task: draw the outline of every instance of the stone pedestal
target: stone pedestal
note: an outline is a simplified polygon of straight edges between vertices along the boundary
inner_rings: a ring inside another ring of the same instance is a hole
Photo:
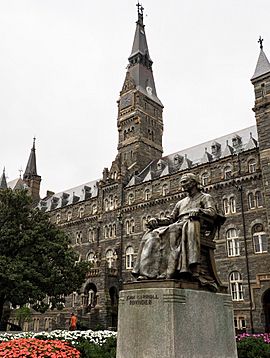
[[[233,319],[232,303],[230,295],[222,293],[215,293],[193,289],[177,288],[171,281],[153,285],[149,282],[128,285],[124,290],[120,292],[119,305],[118,328],[117,358],[237,358]],[[159,285],[159,287],[150,287]]]

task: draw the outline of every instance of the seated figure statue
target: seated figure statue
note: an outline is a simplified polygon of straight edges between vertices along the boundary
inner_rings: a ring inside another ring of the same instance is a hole
[[[221,225],[226,219],[218,213],[217,206],[212,196],[202,192],[197,176],[191,173],[188,173],[183,175],[180,181],[182,190],[186,192],[187,196],[176,204],[170,216],[162,219],[152,218],[147,223],[148,230],[144,235],[141,241],[137,259],[132,273],[138,280],[149,279],[160,279],[173,278],[182,274],[185,274],[199,279],[201,251],[201,236],[202,222],[204,219],[212,222],[216,227]]]

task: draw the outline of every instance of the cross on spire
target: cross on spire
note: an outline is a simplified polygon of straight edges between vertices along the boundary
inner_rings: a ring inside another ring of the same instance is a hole
[[[138,15],[143,15],[143,11],[144,9],[142,5],[138,2],[136,5],[138,9]]]
[[[260,44],[260,48],[262,51],[263,47],[263,41],[264,41],[261,37],[260,35],[258,42]]]

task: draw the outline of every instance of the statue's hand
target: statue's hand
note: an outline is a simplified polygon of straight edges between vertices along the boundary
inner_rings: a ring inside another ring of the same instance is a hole
[[[150,229],[154,229],[158,227],[158,225],[159,227],[158,222],[156,218],[150,218],[146,224],[146,228],[147,227]]]
[[[200,210],[198,209],[197,209],[193,210],[193,211],[189,213],[189,217],[192,218],[198,218],[200,214]]]

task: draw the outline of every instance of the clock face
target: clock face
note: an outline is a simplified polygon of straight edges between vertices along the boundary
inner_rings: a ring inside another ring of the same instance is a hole
[[[130,94],[127,94],[122,97],[121,96],[120,103],[120,109],[121,109],[131,106],[132,102],[132,94],[128,93]]]

